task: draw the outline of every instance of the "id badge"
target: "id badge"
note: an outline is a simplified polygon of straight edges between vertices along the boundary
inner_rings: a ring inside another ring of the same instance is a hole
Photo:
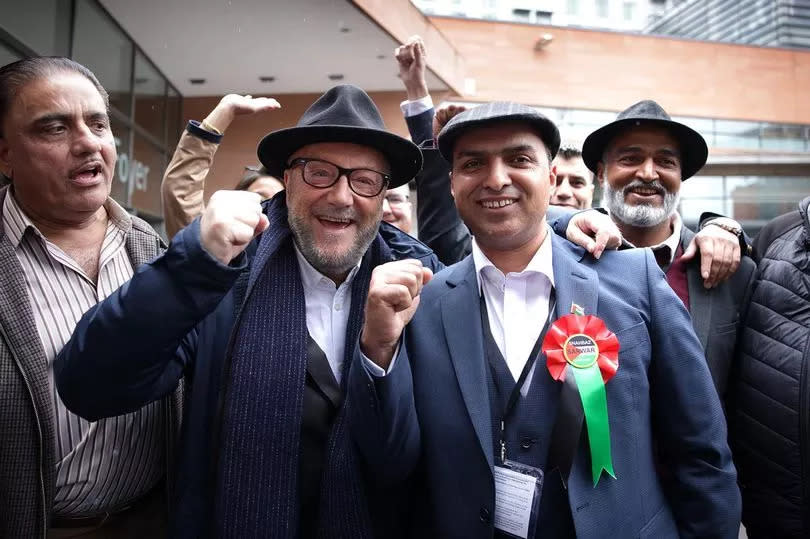
[[[495,487],[495,501],[494,524],[495,528],[510,536],[525,539],[532,537],[537,519],[544,478],[543,470],[513,461],[505,460],[502,465],[494,467],[493,472]]]

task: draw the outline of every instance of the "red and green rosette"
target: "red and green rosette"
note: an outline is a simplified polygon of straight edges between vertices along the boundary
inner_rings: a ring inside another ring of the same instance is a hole
[[[566,376],[573,376],[582,402],[589,442],[594,486],[597,485],[603,470],[615,479],[611,454],[611,444],[605,385],[617,373],[618,365],[619,342],[615,335],[609,331],[602,320],[596,316],[569,314],[560,318],[553,323],[546,334],[541,349],[546,355],[548,368],[553,378],[558,381],[564,381]]]

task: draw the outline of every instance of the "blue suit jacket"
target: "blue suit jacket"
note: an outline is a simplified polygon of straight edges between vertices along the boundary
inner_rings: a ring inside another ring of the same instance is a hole
[[[740,496],[726,436],[726,426],[721,406],[687,312],[672,291],[648,249],[605,253],[598,263],[568,242],[551,234],[558,317],[569,313],[572,301],[604,320],[620,341],[619,370],[606,386],[615,480],[604,474],[597,487],[593,486],[586,438],[581,438],[569,480],[568,495],[577,537],[627,537],[710,537],[737,538],[740,518]],[[421,304],[404,335],[404,344],[389,375],[373,379],[363,367],[358,350],[349,378],[353,430],[362,453],[380,481],[393,485],[413,475],[423,478],[422,490],[418,495],[424,506],[418,517],[422,536],[466,538],[493,537],[490,515],[494,508],[493,445],[478,288],[472,256],[438,274],[422,293]],[[659,480],[653,456],[654,439],[673,479],[666,489]],[[554,422],[550,413],[537,421]],[[535,376],[549,371],[540,367]]]

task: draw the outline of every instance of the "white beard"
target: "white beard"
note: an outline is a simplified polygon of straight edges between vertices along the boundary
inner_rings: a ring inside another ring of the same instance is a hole
[[[604,188],[603,203],[613,217],[625,224],[632,226],[644,228],[656,226],[670,219],[677,210],[680,200],[680,191],[673,193],[666,190],[658,180],[648,183],[636,179],[619,190],[613,189],[608,181],[606,173],[603,173],[603,184]],[[625,197],[628,191],[641,186],[657,189],[664,193],[663,205],[655,206],[647,204],[630,205],[625,202]]]

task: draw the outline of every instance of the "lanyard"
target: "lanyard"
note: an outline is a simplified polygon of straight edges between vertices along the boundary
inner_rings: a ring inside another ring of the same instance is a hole
[[[515,386],[511,392],[505,408],[501,417],[500,426],[500,437],[499,441],[501,462],[505,462],[506,458],[505,429],[506,422],[514,409],[521,392],[521,390],[537,358],[541,353],[541,347],[543,339],[551,323],[554,313],[556,305],[556,296],[554,288],[552,287],[550,293],[548,314],[542,330],[533,347]],[[483,330],[485,338],[487,338],[493,343],[495,343],[488,320],[488,315],[484,293],[482,287],[480,298],[480,310]]]

